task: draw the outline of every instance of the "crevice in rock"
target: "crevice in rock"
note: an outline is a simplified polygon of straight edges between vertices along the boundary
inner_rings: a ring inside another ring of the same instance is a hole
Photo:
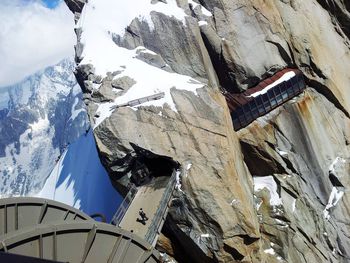
[[[326,0],[317,0],[317,2],[337,20],[340,25],[342,30],[346,36],[350,39],[350,17],[349,13],[350,9],[350,3],[348,0],[342,1],[340,2],[345,6],[346,10],[340,6],[338,2]]]
[[[242,90],[238,87],[235,75],[229,68],[226,63],[222,53],[222,46],[219,54],[211,44],[210,41],[206,35],[202,32],[201,31],[201,35],[206,48],[213,65],[215,71],[218,77],[220,84],[226,91],[234,93],[238,93]]]
[[[244,256],[245,255],[243,255],[237,250],[233,247],[229,246],[226,244],[224,244],[223,249],[228,253],[236,260],[240,261],[243,260]]]
[[[255,146],[243,141],[240,141],[241,147],[245,162],[251,174],[255,176],[265,176],[273,174],[281,174],[286,173],[285,169],[271,156],[263,150]]]
[[[169,226],[172,221],[168,215],[164,225],[162,229],[162,234],[166,237],[171,241],[171,247],[173,251],[174,252],[172,256],[174,257],[176,261],[180,263],[183,262],[193,262],[192,260],[193,254],[191,257],[191,254],[187,253],[186,249],[183,248],[183,243],[179,240],[176,237],[172,231],[172,227]],[[161,252],[164,252],[169,254],[169,252],[158,246],[155,247]]]
[[[292,163],[288,158],[281,156],[287,167],[289,169],[294,173],[296,174],[300,174],[298,172],[294,167]]]
[[[250,245],[259,240],[261,239],[258,237],[252,237],[248,235],[237,235],[242,238],[245,245]]]
[[[280,128],[275,122],[270,122],[274,129],[279,133],[287,140],[286,136],[285,135]]]
[[[346,248],[343,245],[343,243],[340,237],[338,235],[336,239],[336,240],[338,247],[340,251],[338,251],[340,255],[341,256],[346,259],[350,259],[349,255],[348,257],[348,252]]]
[[[191,239],[189,235],[182,231],[170,214],[168,214],[162,232],[165,235],[171,240],[175,252],[173,257],[180,263],[194,262],[195,263],[208,263],[215,262],[199,248],[197,244]]]
[[[315,242],[311,239],[313,238],[311,238],[299,227],[297,227],[298,231],[302,234],[307,241],[312,244],[315,245]]]
[[[281,155],[280,155],[283,160],[285,163],[288,169],[290,169],[293,173],[298,174],[298,173],[289,159]],[[267,141],[265,141],[270,147],[271,148],[275,151],[277,152],[277,150],[275,146],[276,145],[274,145],[271,143]]]
[[[330,250],[333,251],[334,248],[328,236],[326,236],[324,237],[327,245]]]
[[[139,35],[133,31],[133,29],[129,26],[126,27],[126,32],[127,32],[133,37],[141,38],[140,35]]]
[[[290,44],[287,42],[288,47],[289,51],[289,52],[291,55],[291,57],[293,65],[297,65],[295,61],[295,57],[293,51],[293,50]]]
[[[293,60],[289,55],[287,51],[285,50],[281,44],[270,40],[266,40],[267,42],[276,46],[279,52],[282,59],[284,60],[288,67],[295,67],[295,64]]]
[[[348,112],[342,105],[337,98],[328,87],[321,83],[315,80],[310,79],[305,76],[304,75],[307,86],[309,86],[313,88],[318,92],[327,98],[334,106],[340,110],[349,118],[350,118],[350,116]]]
[[[323,73],[321,69],[315,64],[313,60],[309,50],[307,50],[308,53],[310,66],[313,71],[314,72],[316,73],[318,77],[323,79],[327,79],[327,78]]]
[[[280,215],[274,214],[276,215],[272,215],[271,218],[277,219],[283,222],[284,223],[288,224],[292,222],[289,220],[289,219],[282,215]]]
[[[210,1],[202,0],[198,0],[199,3],[208,10],[212,13],[213,13],[214,9],[214,8],[218,8],[219,9],[224,10],[224,3],[223,5],[222,1]]]
[[[333,173],[329,173],[329,178],[331,182],[334,187],[344,187],[344,186],[339,180]]]
[[[289,194],[291,196],[296,199],[298,198],[298,195],[292,191],[288,188],[281,185],[281,188],[283,188],[283,190]]]

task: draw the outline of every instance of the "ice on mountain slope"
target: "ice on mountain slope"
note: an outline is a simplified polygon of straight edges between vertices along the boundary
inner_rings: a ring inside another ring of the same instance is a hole
[[[87,115],[83,106],[81,90],[77,84],[73,73],[74,65],[71,59],[64,59],[58,64],[40,71],[19,83],[12,86],[2,88],[2,93],[7,95],[7,100],[2,103],[4,108],[0,112],[0,196],[26,195],[41,188],[46,178],[54,166],[57,159],[63,151],[66,145],[75,140],[88,129]]]
[[[87,134],[82,136],[75,142],[70,145],[62,156],[46,181],[43,189],[35,196],[56,200],[75,207],[88,214],[99,213],[104,214],[109,221],[121,202],[121,197],[111,184],[108,174],[100,162],[91,129]]]
[[[176,111],[176,107],[171,97],[170,90],[172,88],[187,90],[194,92],[205,85],[191,78],[191,77],[165,71],[138,59],[137,52],[141,47],[131,50],[116,45],[112,38],[112,34],[124,35],[125,29],[133,19],[137,18],[148,23],[152,30],[151,11],[160,12],[166,15],[175,17],[179,22],[184,23],[186,15],[182,9],[178,7],[175,0],[170,0],[166,3],[160,2],[153,4],[149,1],[145,1],[141,4],[136,0],[124,2],[98,1],[91,0],[85,5],[77,26],[82,28],[81,42],[84,46],[82,54],[80,65],[91,64],[94,66],[94,74],[104,77],[110,72],[121,72],[115,77],[119,78],[127,76],[133,79],[136,83],[124,94],[118,97],[111,103],[100,104],[97,113],[100,117],[96,121],[95,127],[105,119],[110,116],[112,112],[109,108],[114,105],[125,103],[129,101],[161,92],[165,92],[165,97],[162,99],[141,104],[144,106],[150,105],[161,106],[166,103],[170,106],[172,110]],[[146,51],[151,52],[146,49],[142,47]]]

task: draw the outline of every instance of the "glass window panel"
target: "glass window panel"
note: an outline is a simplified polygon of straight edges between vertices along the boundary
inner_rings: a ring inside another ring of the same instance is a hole
[[[236,111],[233,112],[233,116],[237,117],[236,116],[238,117],[242,115],[243,115],[243,111],[241,107],[238,108],[234,110]]]
[[[263,105],[259,105],[258,110],[259,114],[261,115],[261,114],[265,113],[265,110]]]
[[[261,98],[264,104],[267,102],[269,102],[269,99],[266,93],[264,94],[263,95],[262,93]]]
[[[255,98],[255,102],[258,107],[263,105],[263,103],[261,97],[262,96],[259,96]]]
[[[288,95],[287,90],[284,90],[282,94],[282,98],[285,102],[286,99],[288,99]]]
[[[270,98],[274,97],[274,93],[273,88],[272,88],[268,90],[267,93]]]
[[[293,83],[293,89],[295,93],[298,93],[300,91],[298,83]]]
[[[233,125],[235,129],[239,129],[241,126],[239,120],[240,119],[233,119]]]
[[[255,100],[253,100],[249,102],[249,104],[251,111],[252,111],[257,108],[257,106],[255,102]]]
[[[299,76],[299,81],[298,82],[300,91],[301,89],[302,91],[305,87],[305,85],[304,81],[303,76]]]
[[[280,104],[282,101],[282,95],[277,95],[279,96],[276,96],[277,103]]]
[[[288,88],[288,86],[286,82],[282,82],[280,85],[278,85],[282,93],[286,92]]]
[[[252,115],[254,119],[255,119],[260,116],[260,115],[257,108],[256,107],[254,111],[252,111]]]
[[[248,123],[252,121],[253,119],[253,117],[251,113],[249,112],[250,113],[246,114],[246,120]]]
[[[245,116],[240,116],[239,119],[239,121],[242,126],[246,125],[247,122]]]
[[[244,114],[246,114],[250,112],[250,108],[248,103],[243,106],[243,110]]]
[[[265,111],[267,112],[271,110],[271,105],[269,103],[265,103],[264,106]]]

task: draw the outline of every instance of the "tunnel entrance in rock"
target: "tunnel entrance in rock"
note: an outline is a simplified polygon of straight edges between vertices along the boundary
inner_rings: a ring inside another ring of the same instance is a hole
[[[146,184],[150,182],[154,178],[163,177],[165,176],[170,177],[174,170],[178,169],[180,165],[170,157],[166,156],[158,155],[151,152],[135,145],[131,145],[134,149],[136,154],[131,170],[131,176],[130,178],[131,182],[138,186]]]

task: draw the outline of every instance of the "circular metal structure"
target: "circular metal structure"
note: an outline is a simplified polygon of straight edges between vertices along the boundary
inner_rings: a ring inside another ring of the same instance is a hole
[[[79,210],[72,207],[56,201],[39,198],[25,197],[16,197],[14,198],[8,198],[0,199],[0,236],[26,227],[34,226],[40,224],[45,224],[56,221],[73,221],[92,220],[92,218]]]
[[[9,233],[0,237],[0,251],[32,257],[63,262],[78,263],[84,262],[89,263],[98,263],[102,262],[111,263],[153,263],[160,262],[160,255],[150,244],[131,233],[123,230],[114,226],[102,223],[87,221],[79,222],[59,222],[56,224],[39,225]]]

